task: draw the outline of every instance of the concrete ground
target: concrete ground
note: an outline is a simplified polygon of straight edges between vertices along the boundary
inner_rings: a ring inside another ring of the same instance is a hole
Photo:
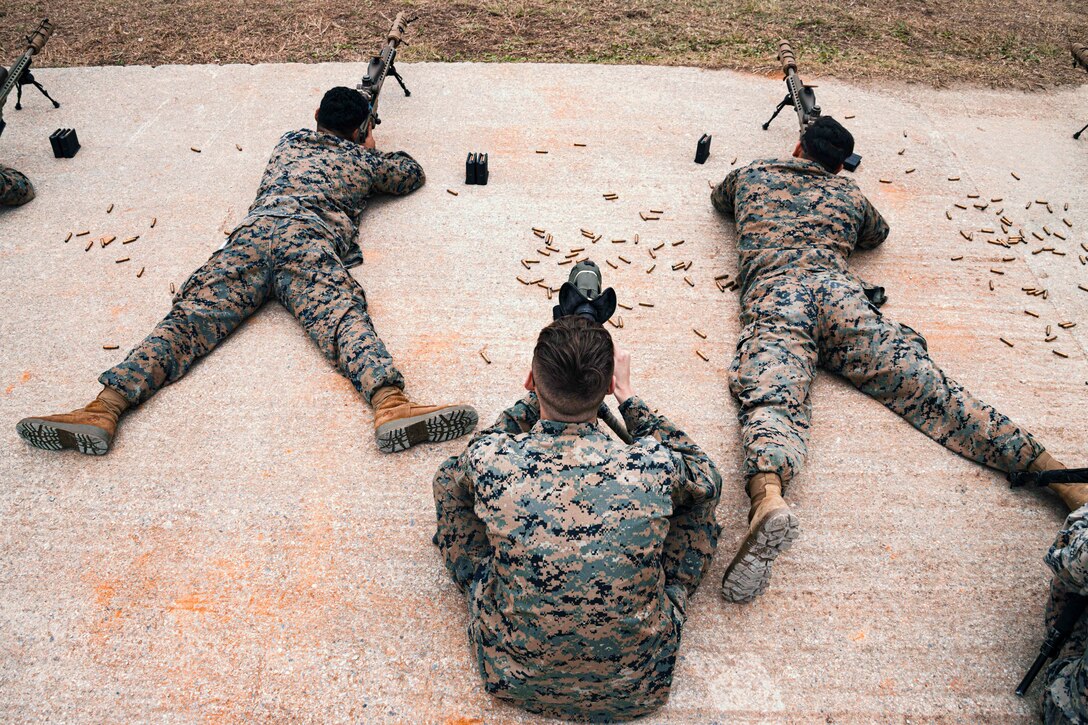
[[[466,638],[466,609],[433,547],[432,472],[462,441],[385,457],[373,445],[371,413],[282,308],[272,302],[186,377],[125,418],[113,451],[103,459],[27,448],[13,431],[18,418],[77,408],[95,395],[99,372],[119,360],[169,308],[171,283],[180,285],[245,213],[270,149],[283,131],[307,125],[325,88],[358,80],[359,65],[42,69],[37,75],[65,105],[55,111],[31,91],[20,113],[9,104],[0,160],[28,172],[39,190],[33,204],[0,214],[0,421],[5,443],[0,453],[0,708],[6,721],[269,721],[449,723],[537,721],[483,693]],[[738,333],[737,297],[714,288],[715,276],[736,272],[732,230],[709,206],[709,188],[735,164],[792,149],[796,120],[787,111],[767,133],[758,128],[784,91],[777,80],[683,68],[424,64],[403,67],[412,98],[388,88],[378,143],[408,150],[427,168],[428,185],[408,198],[374,203],[360,235],[368,263],[354,272],[366,288],[377,326],[420,401],[471,401],[488,422],[519,396],[536,332],[550,317],[544,289],[522,286],[516,276],[559,284],[568,269],[549,259],[527,271],[519,263],[543,245],[530,228],[547,229],[561,249],[588,246],[625,303],[653,302],[626,312],[615,338],[634,352],[635,389],[705,445],[728,481],[719,512],[724,530],[717,560],[691,608],[670,704],[650,722],[1030,721],[1038,715],[1039,685],[1022,701],[1011,691],[1038,648],[1048,573],[1040,560],[1065,515],[1054,498],[1037,492],[1009,490],[1002,476],[954,456],[843,382],[821,375],[813,391],[814,422],[809,463],[788,494],[803,525],[801,540],[777,563],[771,589],[752,606],[726,604],[718,582],[745,528],[736,410],[724,381]],[[886,313],[919,329],[949,374],[1026,425],[1062,460],[1085,462],[1088,419],[1088,268],[1077,261],[1088,238],[1088,141],[1069,137],[1088,117],[1088,89],[1029,94],[905,87],[877,93],[826,78],[818,91],[820,104],[852,127],[865,160],[855,178],[892,225],[884,248],[855,258],[858,271],[889,289]],[[77,128],[84,149],[72,160],[53,160],[45,137],[61,126]],[[485,188],[462,184],[466,152],[489,151],[492,181]],[[1031,242],[1008,249],[984,241],[1000,234],[999,208]],[[715,136],[708,164],[692,164],[696,141],[704,131]],[[651,275],[648,248],[666,241]],[[582,227],[604,236],[594,247],[580,235]],[[1022,287],[1047,288],[1047,298],[1027,296]]]

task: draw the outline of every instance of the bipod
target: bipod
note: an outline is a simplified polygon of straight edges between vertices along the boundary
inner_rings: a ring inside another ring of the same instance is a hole
[[[32,85],[53,104],[54,108],[59,108],[61,104],[51,97],[49,93],[41,83],[37,81],[31,72],[31,67],[29,61],[27,65],[17,80],[17,95],[16,99],[15,110],[22,110],[21,100],[23,91],[23,86],[28,85]]]
[[[788,93],[783,100],[779,103],[774,112],[768,121],[762,125],[763,130],[768,130],[769,126],[786,106],[792,103],[792,96]]]
[[[387,74],[390,75],[397,81],[404,92],[406,97],[412,96],[410,92],[398,71],[396,70],[395,66],[391,64]]]

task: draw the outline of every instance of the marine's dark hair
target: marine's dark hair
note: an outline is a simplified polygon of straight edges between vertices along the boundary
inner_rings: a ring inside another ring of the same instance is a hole
[[[346,87],[340,86],[329,89],[323,97],[317,113],[317,122],[320,126],[348,137],[365,122],[370,110],[368,101],[356,90]]]
[[[587,417],[596,412],[607,393],[613,377],[614,367],[614,346],[610,334],[600,325],[576,314],[560,318],[543,329],[538,338],[534,352],[533,373],[538,395],[552,410],[566,418]]]
[[[831,116],[821,116],[811,125],[807,128],[801,139],[802,149],[807,157],[817,162],[829,171],[836,172],[847,158],[853,153],[854,141],[852,134]]]

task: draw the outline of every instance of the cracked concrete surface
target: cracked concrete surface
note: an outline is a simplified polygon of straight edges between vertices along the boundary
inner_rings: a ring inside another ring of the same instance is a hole
[[[13,433],[18,418],[73,409],[94,397],[97,375],[137,342],[168,309],[170,289],[203,262],[249,205],[267,155],[281,132],[308,124],[325,88],[357,81],[361,65],[41,69],[36,74],[64,105],[55,111],[31,90],[20,113],[9,107],[0,160],[32,176],[39,199],[0,215],[0,415],[6,442],[0,453],[0,708],[6,720],[165,721],[535,722],[483,693],[465,634],[466,610],[432,546],[431,474],[463,441],[383,457],[373,443],[370,412],[282,308],[272,302],[181,381],[124,418],[114,451],[100,459],[30,450]],[[691,607],[670,703],[651,722],[1029,721],[1036,717],[1039,687],[1021,701],[1011,691],[1036,652],[1048,575],[1040,559],[1064,516],[1054,497],[1009,489],[999,475],[948,453],[874,402],[825,374],[815,384],[811,459],[787,495],[802,523],[801,539],[776,567],[770,591],[753,605],[728,605],[717,584],[745,528],[738,432],[725,377],[738,331],[736,295],[715,290],[712,278],[735,269],[732,232],[710,207],[708,184],[751,158],[789,152],[797,133],[788,111],[765,133],[759,127],[783,93],[777,79],[682,68],[514,65],[416,64],[401,69],[414,95],[387,89],[378,143],[410,151],[426,168],[429,183],[409,198],[376,201],[363,220],[361,279],[377,326],[421,402],[472,401],[487,423],[519,395],[536,333],[550,315],[544,291],[515,281],[540,244],[530,227],[547,229],[561,248],[585,245],[581,227],[604,235],[592,251],[624,301],[656,304],[626,312],[616,340],[633,350],[636,391],[691,433],[711,454],[728,482],[719,513],[724,530],[716,564]],[[1074,463],[1087,457],[1088,269],[1077,260],[1088,240],[1088,141],[1069,137],[1088,117],[1088,88],[1032,94],[902,87],[880,92],[824,79],[819,103],[853,128],[865,159],[856,178],[893,227],[885,247],[853,260],[861,275],[888,288],[887,314],[918,329],[950,375],[1036,433],[1056,456]],[[985,242],[1001,207],[1031,242],[1008,249]],[[46,136],[61,127],[76,127],[84,149],[72,160],[53,160]],[[467,151],[489,151],[492,181],[484,188],[462,184]],[[696,139],[713,133],[712,157],[704,167],[692,163]],[[566,274],[551,258],[531,271],[557,284]],[[691,259],[691,289],[670,264]],[[652,275],[647,247],[668,241]],[[112,235],[118,242],[84,251],[86,241]],[[1068,237],[1035,240],[1043,225]],[[1047,288],[1047,298],[1029,297],[1021,287]],[[664,211],[658,222],[639,219],[650,208]],[[1059,340],[1042,342],[1049,323]]]

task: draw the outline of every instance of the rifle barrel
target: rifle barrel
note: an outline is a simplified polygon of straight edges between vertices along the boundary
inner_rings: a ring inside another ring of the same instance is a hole
[[[53,33],[53,27],[48,19],[43,19],[39,25],[27,39],[28,47],[12,67],[5,80],[0,86],[0,115],[2,115],[3,106],[11,90],[15,88],[23,73],[30,64],[32,57],[40,51]]]
[[[34,55],[38,53],[44,46],[53,33],[53,27],[47,18],[41,22],[36,30],[28,38],[28,44]]]
[[[784,76],[789,75],[790,70],[796,72],[797,67],[794,53],[788,41],[783,40],[779,42],[778,59],[781,65]]]
[[[1049,629],[1040,648],[1040,652],[1015,692],[1018,696],[1023,696],[1048,659],[1057,656],[1061,651],[1088,606],[1088,596],[1071,593],[1066,600],[1061,611],[1053,624]]]
[[[399,45],[403,40],[403,34],[406,32],[408,24],[412,22],[413,19],[409,17],[403,10],[397,14],[386,39]]]
[[[1031,685],[1046,662],[1048,658],[1045,653],[1040,653],[1037,657],[1020,683],[1015,690],[1015,694],[1020,697],[1024,696]]]
[[[634,442],[632,437],[623,422],[618,420],[606,403],[602,402],[598,412],[598,417],[604,421],[612,430],[625,444],[630,445]]]

